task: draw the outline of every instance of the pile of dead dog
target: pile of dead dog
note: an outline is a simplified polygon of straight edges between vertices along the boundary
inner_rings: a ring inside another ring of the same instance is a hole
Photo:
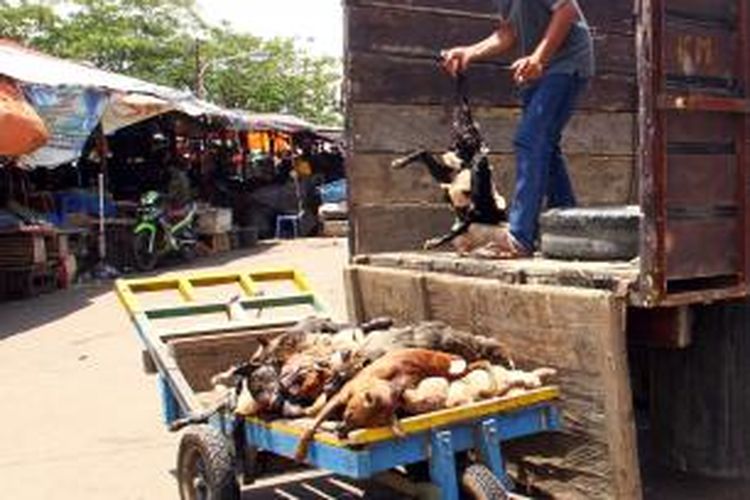
[[[516,395],[542,386],[556,371],[544,368],[531,372],[517,371],[507,350],[496,340],[455,330],[440,322],[429,322],[407,327],[395,327],[390,319],[379,319],[357,327],[316,319],[308,319],[261,346],[255,355],[246,363],[214,377],[213,384],[219,388],[227,388],[234,393],[234,412],[241,417],[257,416],[269,420],[282,419],[315,418],[302,440],[297,454],[300,459],[306,456],[307,448],[317,429],[328,420],[339,418],[336,428],[342,436],[355,429],[391,426],[397,436],[404,435],[397,419],[466,405],[487,399]]]

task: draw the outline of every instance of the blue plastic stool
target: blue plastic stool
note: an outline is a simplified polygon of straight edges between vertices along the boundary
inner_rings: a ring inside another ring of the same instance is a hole
[[[277,216],[276,223],[276,239],[281,239],[284,232],[284,226],[291,226],[291,239],[295,239],[299,237],[299,230],[300,222],[302,218],[301,213],[296,215],[281,215]]]

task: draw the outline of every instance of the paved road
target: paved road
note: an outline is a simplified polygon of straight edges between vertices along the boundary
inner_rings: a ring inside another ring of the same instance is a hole
[[[166,432],[160,422],[160,411],[154,378],[143,375],[140,363],[140,348],[129,322],[111,290],[111,283],[99,286],[86,286],[24,302],[0,304],[0,498],[17,500],[34,499],[138,499],[157,500],[178,498],[174,477],[176,437]],[[303,270],[337,319],[345,319],[345,304],[341,271],[347,257],[346,241],[342,240],[298,240],[272,246],[264,245],[250,253],[229,255],[200,262],[200,266],[221,268],[279,266],[295,266]]]

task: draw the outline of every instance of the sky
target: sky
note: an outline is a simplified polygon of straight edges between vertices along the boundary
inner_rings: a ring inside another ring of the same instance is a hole
[[[227,19],[236,30],[267,38],[279,36],[295,38],[304,46],[308,47],[313,53],[341,57],[343,53],[343,23],[342,0],[198,0],[199,11],[208,22],[217,23]]]

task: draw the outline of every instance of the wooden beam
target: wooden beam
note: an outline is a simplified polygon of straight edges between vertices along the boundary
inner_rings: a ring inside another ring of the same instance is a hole
[[[661,348],[682,349],[688,347],[692,341],[692,316],[691,309],[687,306],[680,307],[647,309],[639,308],[629,308],[627,314],[627,330],[628,342],[633,345],[644,346],[654,348]]]
[[[188,279],[180,279],[178,282],[178,289],[181,295],[186,302],[195,302],[195,290],[192,284]]]

